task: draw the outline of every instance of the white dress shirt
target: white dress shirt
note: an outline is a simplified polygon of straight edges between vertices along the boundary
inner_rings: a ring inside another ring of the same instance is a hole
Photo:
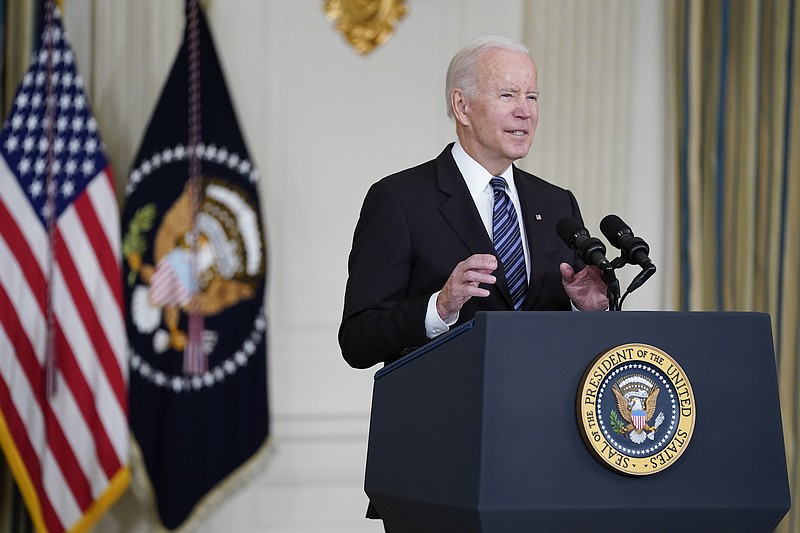
[[[452,155],[464,179],[480,215],[490,239],[493,237],[493,192],[490,181],[494,176],[468,155],[457,140],[452,149]],[[432,339],[448,331],[450,327],[458,320],[458,312],[442,321],[436,310],[436,300],[440,291],[436,291],[429,299],[425,322],[427,336]],[[512,166],[510,166],[499,176],[505,178],[507,185],[507,193],[515,208],[522,238],[527,274],[530,278],[530,257],[517,189],[515,185]]]

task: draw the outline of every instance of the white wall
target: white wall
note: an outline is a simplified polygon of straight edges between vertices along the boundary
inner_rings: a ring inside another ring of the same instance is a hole
[[[576,191],[592,233],[603,214],[615,211],[649,241],[660,273],[630,298],[625,308],[665,308],[666,217],[663,82],[662,9],[658,0],[575,2],[539,0],[408,0],[409,11],[389,42],[366,57],[357,54],[324,16],[322,0],[210,0],[206,12],[249,149],[264,178],[261,187],[270,258],[268,278],[270,398],[272,407],[272,452],[261,474],[203,518],[195,532],[353,533],[383,531],[379,524],[364,520],[363,472],[373,371],[353,371],[342,361],[336,340],[346,276],[347,254],[361,202],[369,185],[384,175],[435,157],[455,135],[444,110],[444,74],[452,53],[474,38],[491,33],[527,39],[540,68],[542,120],[534,150],[520,165]],[[183,0],[66,0],[65,20],[118,181],[123,182],[182,36]],[[151,531],[141,505],[129,492],[96,529],[105,533]],[[592,66],[590,82],[609,88],[609,72],[601,66],[610,60],[617,66],[611,83],[618,91],[565,91],[572,78],[559,78],[558,72]],[[578,175],[606,149],[610,145],[619,174],[595,173],[593,180]],[[577,126],[600,133],[577,143],[556,133]],[[614,57],[590,51],[608,34],[618,35]],[[581,24],[601,24],[594,32],[574,31]],[[619,133],[605,139],[597,121]],[[615,106],[618,112],[596,113],[603,106]],[[564,55],[567,48],[592,53]],[[592,13],[606,12],[599,22]]]

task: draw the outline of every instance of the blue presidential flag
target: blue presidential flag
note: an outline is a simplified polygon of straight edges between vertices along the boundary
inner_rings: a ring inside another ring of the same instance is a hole
[[[259,177],[242,138],[207,24],[197,2],[188,0],[185,37],[129,175],[122,225],[125,287],[130,355],[130,423],[155,499],[158,517],[167,530],[185,526],[212,493],[254,464],[267,444],[269,433],[266,364],[267,325],[263,308],[267,259],[258,190]]]

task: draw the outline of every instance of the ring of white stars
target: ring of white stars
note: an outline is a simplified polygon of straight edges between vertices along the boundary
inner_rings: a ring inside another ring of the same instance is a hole
[[[263,339],[266,327],[266,321],[262,308],[256,317],[250,337],[246,339],[233,356],[222,361],[213,368],[198,376],[170,375],[154,367],[130,347],[130,368],[148,381],[159,387],[171,389],[175,392],[184,392],[197,391],[221,382],[228,376],[235,374],[237,370],[245,365]],[[179,144],[174,147],[164,149],[143,160],[130,174],[126,189],[126,195],[130,196],[145,179],[163,166],[180,161],[188,160],[191,153],[189,147]],[[216,145],[200,143],[196,148],[196,154],[201,160],[216,163],[227,167],[252,183],[257,183],[260,178],[255,166],[247,159]]]
[[[218,147],[214,144],[199,143],[195,150],[196,154],[201,160],[215,163],[226,166],[254,184],[258,182],[260,177],[255,167],[247,158],[243,158],[237,153],[228,151],[226,147]],[[175,147],[165,149],[142,161],[139,166],[131,171],[126,189],[126,195],[130,196],[135,191],[139,184],[151,174],[163,166],[175,162],[189,159],[191,152],[189,147],[178,143]]]
[[[673,390],[669,382],[662,373],[652,366],[639,363],[629,363],[618,367],[607,375],[598,392],[596,412],[600,427],[605,438],[613,447],[627,455],[643,457],[653,454],[661,449],[670,439],[677,425],[678,419],[677,401]],[[668,429],[662,432],[662,436],[658,441],[644,449],[634,449],[620,443],[615,439],[615,434],[606,427],[603,416],[602,401],[607,385],[619,374],[627,370],[636,370],[651,373],[664,388],[669,398],[671,415],[669,419]]]
[[[170,389],[176,393],[197,391],[211,387],[224,381],[228,376],[232,376],[241,368],[246,366],[251,358],[257,351],[258,346],[264,339],[266,328],[266,319],[262,308],[257,315],[250,335],[234,353],[231,357],[225,359],[201,375],[171,375],[154,367],[134,350],[132,346],[129,346],[130,368],[139,374],[142,378],[160,388]]]

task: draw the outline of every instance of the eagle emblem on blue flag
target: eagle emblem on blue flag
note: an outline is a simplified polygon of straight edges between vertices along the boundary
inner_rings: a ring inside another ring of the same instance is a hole
[[[187,346],[187,333],[179,325],[181,312],[188,313],[190,305],[202,316],[213,316],[242,301],[253,299],[264,275],[265,261],[262,246],[263,238],[257,210],[243,193],[231,184],[219,179],[205,179],[202,186],[201,201],[195,224],[192,219],[191,198],[188,185],[163,215],[155,232],[152,252],[153,264],[143,262],[144,249],[136,246],[133,242],[146,243],[138,238],[139,230],[149,228],[157,214],[156,203],[147,203],[134,214],[135,222],[126,236],[127,254],[131,275],[138,275],[142,282],[132,288],[130,318],[139,333],[152,335],[154,353],[162,354],[170,350],[183,353]],[[219,335],[216,330],[204,328],[202,346],[206,357],[213,352]]]

